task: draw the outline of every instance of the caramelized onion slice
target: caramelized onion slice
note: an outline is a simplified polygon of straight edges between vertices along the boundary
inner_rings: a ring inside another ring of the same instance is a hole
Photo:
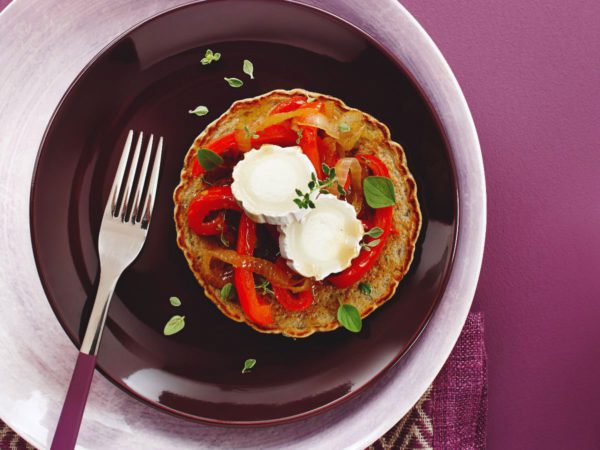
[[[312,126],[323,130],[327,134],[335,139],[339,139],[340,135],[337,122],[332,118],[322,113],[309,111],[305,111],[305,113],[297,118],[296,122],[300,125]]]
[[[335,166],[337,181],[341,186],[346,186],[348,177],[350,176],[350,182],[351,190],[349,199],[358,214],[362,208],[363,204],[363,191],[362,187],[363,177],[363,170],[357,158],[351,157],[346,157],[339,159]],[[332,193],[337,194],[337,189]]]
[[[365,127],[362,114],[358,111],[352,110],[342,114],[338,120],[338,128],[340,131],[338,141],[342,149],[346,151],[353,149],[357,142],[361,137]],[[348,131],[341,131],[346,130]]]
[[[258,125],[256,128],[256,131],[260,131],[268,127],[285,121],[294,118],[306,115],[308,110],[307,108],[299,108],[299,109],[292,111],[274,114],[266,116]]]
[[[293,279],[288,272],[279,267],[270,261],[252,256],[241,255],[233,250],[215,248],[207,251],[206,256],[207,261],[213,258],[218,259],[237,268],[243,268],[263,277],[276,286],[287,289],[294,293],[305,291],[312,288],[312,284],[311,280],[307,278]]]

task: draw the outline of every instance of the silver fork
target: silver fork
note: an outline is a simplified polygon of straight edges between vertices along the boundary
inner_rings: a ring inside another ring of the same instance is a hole
[[[100,280],[90,317],[51,446],[51,450],[67,450],[75,447],[80,426],[95,367],[96,357],[110,302],[117,282],[123,272],[139,254],[145,242],[152,215],[157,188],[163,142],[163,137],[159,139],[155,159],[147,181],[148,170],[154,139],[152,134],[149,139],[139,175],[136,190],[132,192],[135,177],[143,142],[143,133],[139,134],[128,173],[125,179],[125,172],[133,141],[133,131],[129,131],[102,220],[98,242],[100,266]],[[145,183],[148,182],[147,195],[142,199]]]

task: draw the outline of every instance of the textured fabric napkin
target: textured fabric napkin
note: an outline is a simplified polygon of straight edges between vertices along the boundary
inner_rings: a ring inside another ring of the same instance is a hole
[[[486,441],[487,397],[487,378],[486,355],[484,343],[484,319],[482,313],[470,313],[457,343],[444,367],[432,385],[411,411],[385,435],[369,447],[369,450],[432,449],[438,450],[471,449],[484,449]]]
[[[430,388],[407,415],[385,435],[369,447],[368,450],[432,449],[440,450],[471,449],[485,449],[487,408],[487,381],[486,358],[484,343],[484,322],[482,313],[470,313],[459,340],[444,367]],[[34,449],[0,421],[0,449],[6,450]]]

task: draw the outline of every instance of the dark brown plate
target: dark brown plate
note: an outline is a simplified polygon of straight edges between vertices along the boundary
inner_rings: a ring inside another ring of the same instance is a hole
[[[99,370],[125,391],[156,407],[189,418],[224,424],[264,424],[290,420],[325,409],[361,390],[397,361],[423,330],[444,288],[451,267],[457,222],[457,196],[452,164],[444,139],[426,100],[397,62],[360,30],[321,11],[287,2],[223,0],[185,6],[151,19],[125,34],[97,56],[75,81],[57,109],[41,145],[32,187],[31,206],[32,241],[39,273],[53,310],[70,338],[79,345],[99,277],[96,245],[101,217],[127,130],[142,130],[164,136],[166,143],[158,196],[151,229],[143,253],[122,276],[112,303],[98,359]],[[260,333],[226,318],[203,295],[175,241],[172,196],[187,148],[198,133],[237,99],[255,96],[274,89],[298,87],[330,94],[388,124],[394,139],[405,147],[410,167],[417,181],[424,221],[413,266],[392,300],[367,319],[360,335],[341,330],[297,340]],[[167,338],[161,333],[165,323],[174,314],[185,314],[187,326],[181,333]],[[207,67],[199,64],[206,47],[222,53],[222,60]],[[243,58],[254,61],[256,80],[249,80],[241,71]],[[199,118],[187,113],[200,103],[209,107],[210,115]],[[225,76],[243,78],[244,87],[234,90],[223,81]],[[242,363],[249,357],[258,361],[251,373],[241,374]],[[174,295],[183,299],[181,308],[171,307],[168,298]]]

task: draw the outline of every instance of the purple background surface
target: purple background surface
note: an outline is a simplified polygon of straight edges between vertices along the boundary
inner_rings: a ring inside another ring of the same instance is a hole
[[[488,225],[485,255],[474,310],[486,313],[489,384],[488,448],[493,449],[534,449],[597,448],[600,444],[600,68],[600,2],[593,0],[508,0],[492,2],[416,0],[402,1],[437,43],[458,78],[473,114],[481,142],[488,187]],[[10,0],[0,0],[1,10]]]
[[[600,448],[600,1],[508,0],[491,2],[416,0],[401,1],[435,40],[459,80],[474,117],[481,143],[488,188],[488,230],[482,271],[473,309],[486,313],[486,340],[489,362],[489,401],[488,444],[490,449],[583,449]]]

